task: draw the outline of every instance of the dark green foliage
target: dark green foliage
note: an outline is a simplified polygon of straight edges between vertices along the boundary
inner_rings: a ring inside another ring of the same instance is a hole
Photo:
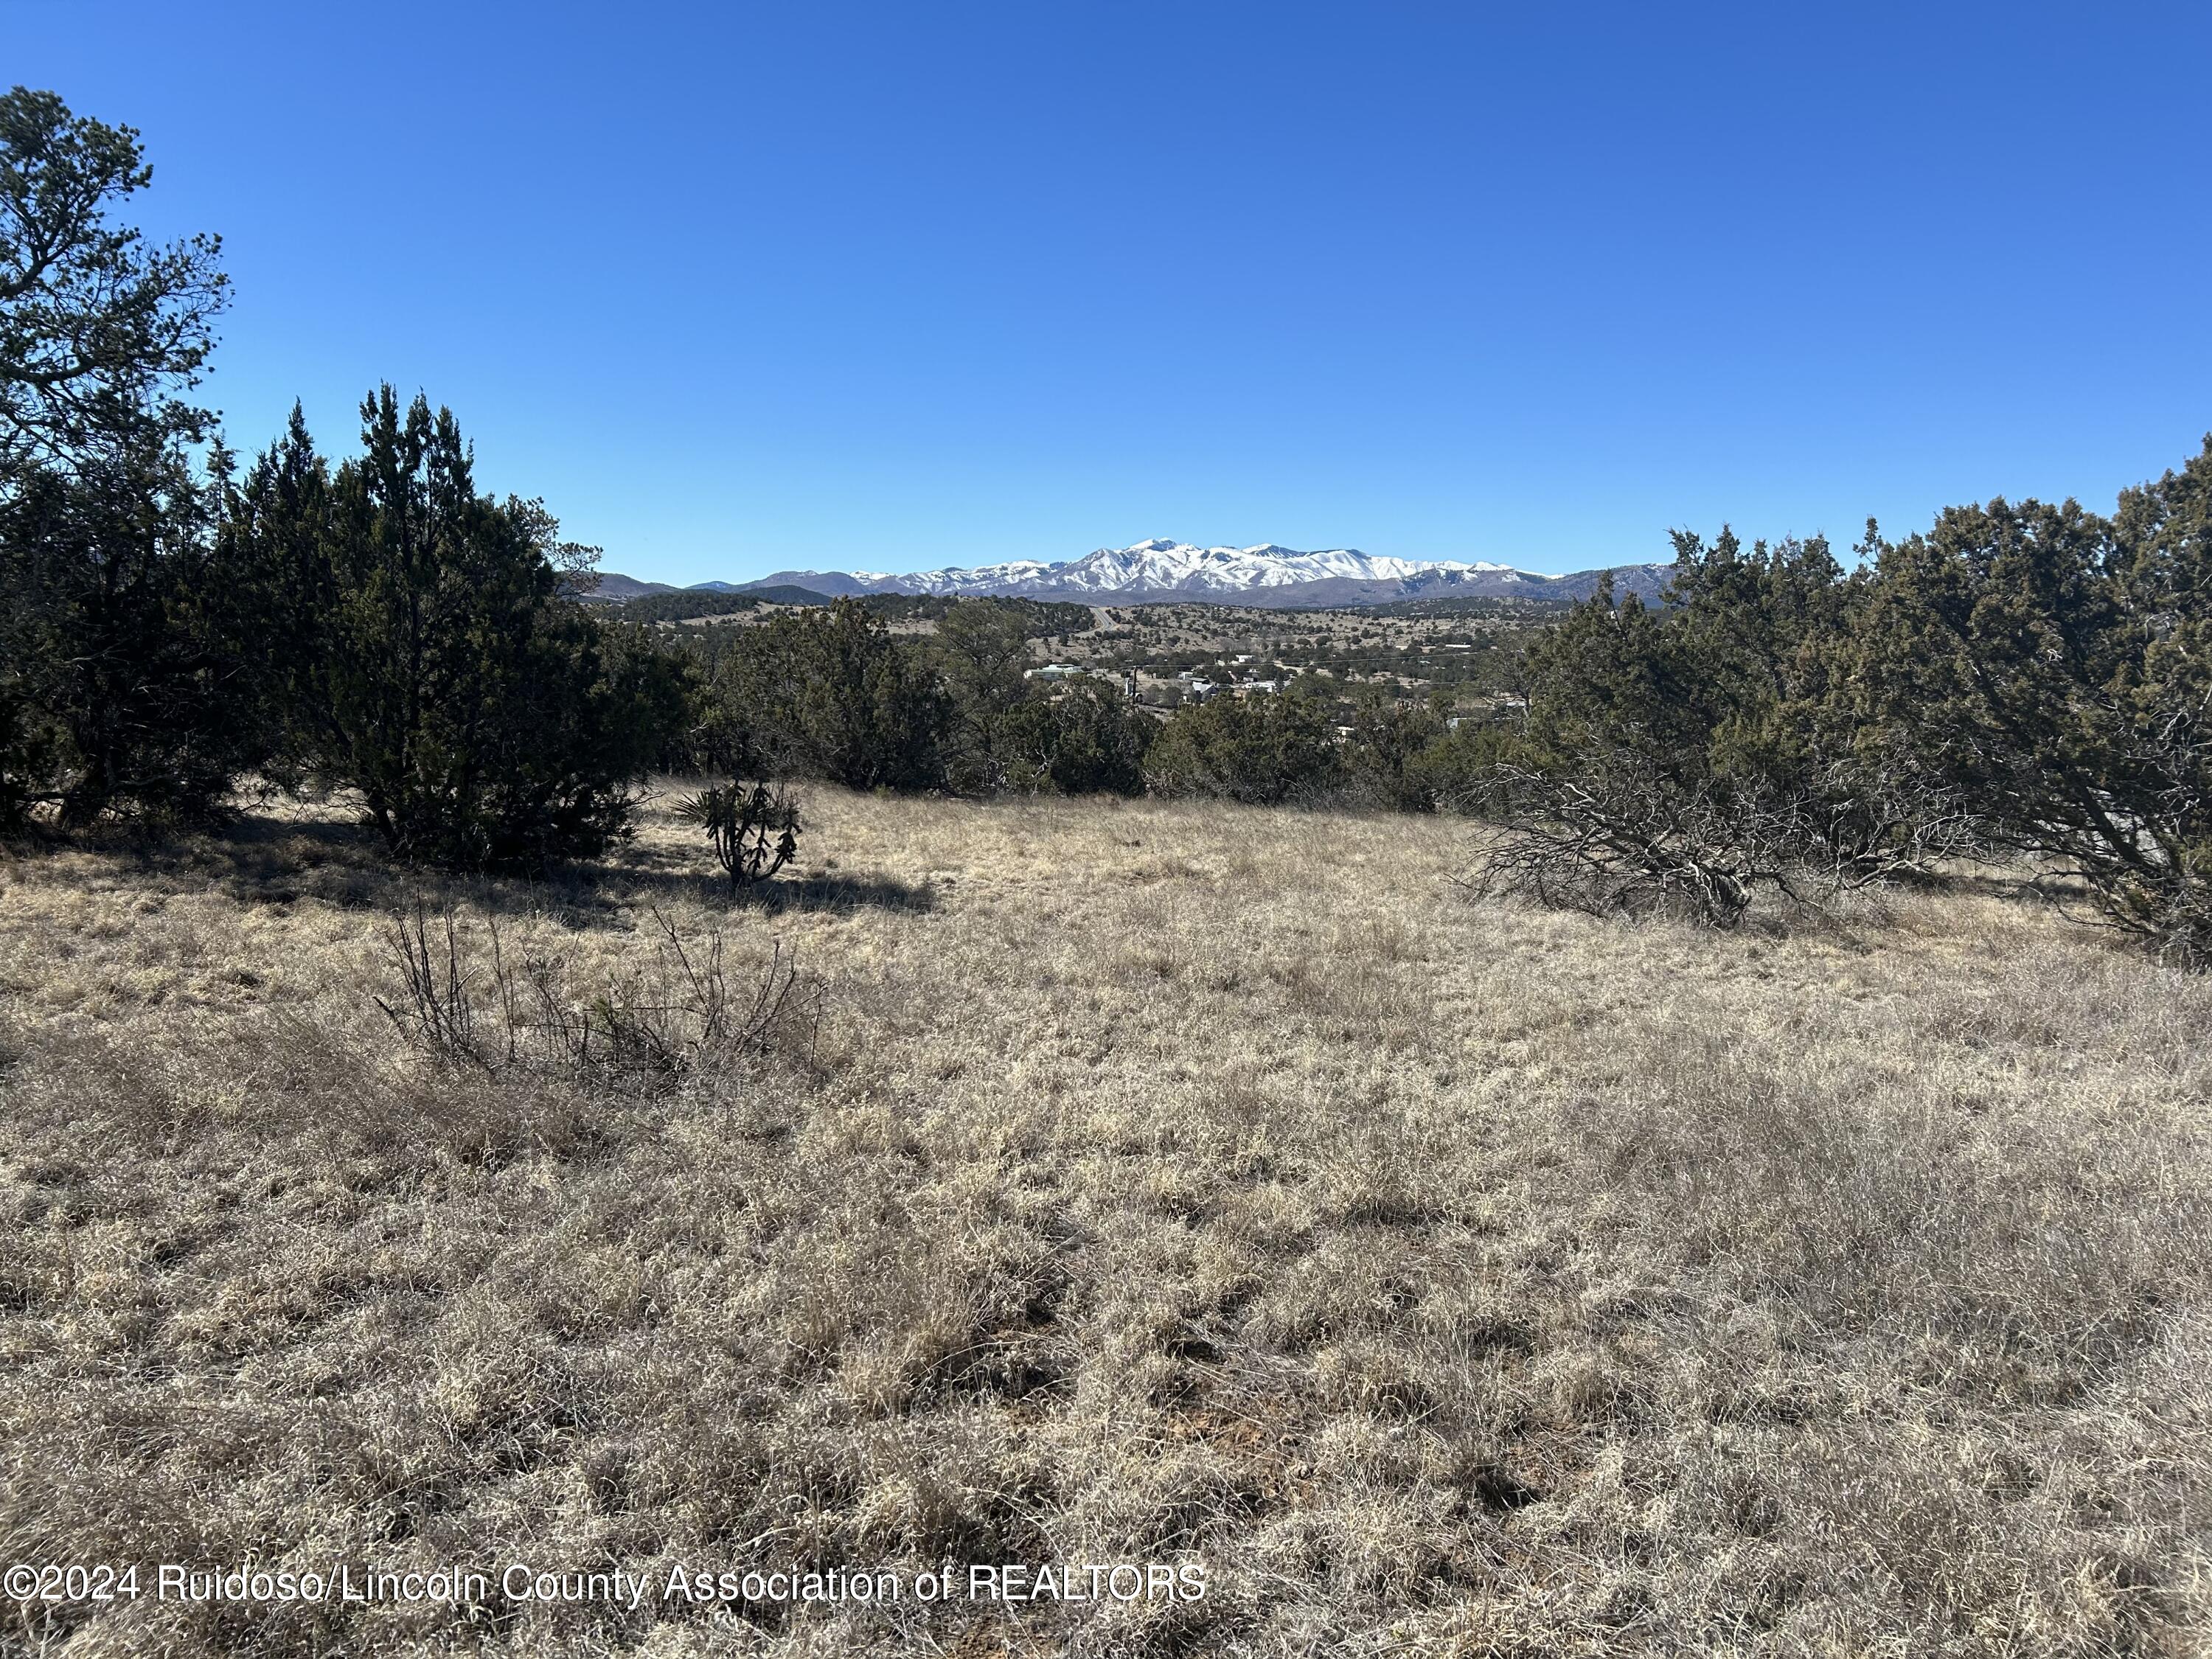
[[[953,714],[947,755],[949,782],[966,793],[989,793],[1012,787],[1026,787],[1036,771],[1012,726],[1018,711],[1027,715],[1042,699],[1043,690],[1026,677],[1032,665],[1026,620],[1017,605],[993,600],[971,599],[948,605],[933,638],[938,670],[951,702]],[[1019,737],[1034,739],[1042,723],[1029,718]]]
[[[795,855],[801,825],[797,806],[782,786],[757,781],[749,787],[734,781],[726,786],[717,785],[678,801],[673,813],[678,821],[702,830],[729,879],[732,895],[773,875]]]
[[[586,611],[596,629],[601,676],[607,691],[609,713],[617,721],[614,744],[626,756],[634,775],[690,770],[700,683],[694,665],[685,657],[664,648],[654,629],[594,608]]]
[[[54,807],[63,828],[82,827],[104,814],[201,817],[221,800],[234,775],[258,758],[258,735],[225,610],[228,584],[209,531],[209,494],[173,447],[137,444],[82,456],[70,470],[40,468],[0,501],[0,586],[9,595],[0,631],[0,720],[13,721],[12,742],[0,755],[0,814],[18,819],[34,805]]]
[[[20,833],[53,772],[58,738],[45,711],[29,661],[12,642],[0,641],[0,836]]]
[[[1807,735],[1806,716],[1820,688],[1824,650],[1853,596],[1824,539],[1756,544],[1748,550],[1725,528],[1709,549],[1698,535],[1677,532],[1675,578],[1665,605],[1650,609],[1632,595],[1615,605],[1608,586],[1574,611],[1529,653],[1531,738],[1551,756],[1565,761],[1602,744],[1626,742],[1686,774],[1738,778],[1748,786],[1755,775],[1789,771]]]
[[[875,595],[680,637],[669,643],[690,665],[699,687],[684,769],[763,776],[816,776],[855,787],[926,788],[944,786],[979,796],[1005,791],[1139,792],[1140,763],[1153,726],[1094,683],[1031,678],[1030,641],[1041,607],[1030,601],[934,599],[936,631],[902,638],[890,634]]]
[[[1402,800],[1411,803],[1407,810],[1444,811],[1486,816],[1494,811],[1492,787],[1500,767],[1521,758],[1526,747],[1517,719],[1469,714],[1460,717],[1455,727],[1445,716],[1445,728],[1407,759]]]
[[[1743,546],[1725,529],[1713,544],[1678,532],[1675,577],[1663,607],[1650,610],[1632,596],[1615,606],[1608,586],[1577,609],[1529,653],[1530,711],[1524,744],[1487,781],[1510,831],[1486,852],[1476,881],[1597,912],[1677,908],[1722,927],[1739,921],[1762,887],[1801,902],[1927,862],[1958,847],[1969,824],[1954,796],[1923,771],[1905,765],[1841,693],[1869,597],[1865,582],[1846,580],[1822,540]]]
[[[1029,641],[1052,623],[1088,627],[1087,607],[1018,599],[968,599],[945,602],[934,637],[938,663],[955,713],[949,772],[955,787],[975,792],[1054,790],[1065,793],[1142,793],[1142,762],[1157,726],[1102,682],[1088,675],[1069,679],[1035,677]]]
[[[564,597],[556,526],[538,503],[478,495],[472,483],[471,454],[452,416],[418,398],[404,413],[389,386],[362,404],[364,453],[329,471],[296,415],[286,439],[256,465],[233,501],[227,533],[240,562],[255,569],[277,625],[265,633],[263,681],[289,771],[359,790],[369,820],[398,855],[462,867],[528,865],[595,853],[626,830],[634,803],[627,784],[641,772],[658,723],[673,717],[675,680],[653,653],[617,647],[584,607]]]
[[[1063,794],[1140,795],[1146,788],[1145,760],[1160,728],[1158,722],[1127,702],[1109,686],[1088,677],[1071,683],[1049,697],[1035,697],[1018,708],[1009,718],[1002,741],[1016,787],[1051,789]]]
[[[1929,533],[1879,550],[1881,576],[1855,690],[1870,714],[1898,733],[1920,763],[1960,788],[2002,843],[2055,860],[2062,866],[2046,889],[2063,900],[2078,882],[2107,923],[2144,938],[2179,962],[2198,968],[2212,962],[2212,441],[2180,471],[2123,495],[2114,519],[2033,501],[1947,510]]]
[[[0,478],[10,488],[29,471],[51,465],[66,471],[128,435],[157,451],[171,438],[204,436],[210,417],[183,399],[213,347],[212,320],[224,305],[227,280],[217,267],[220,239],[201,235],[164,247],[149,246],[136,229],[108,223],[108,209],[151,183],[136,131],[73,115],[56,94],[17,87],[0,99]]]
[[[1346,776],[1329,711],[1316,700],[1290,693],[1240,697],[1220,696],[1181,708],[1165,723],[1145,762],[1149,785],[1161,794],[1212,797],[1266,805],[1317,801],[1339,791]]]
[[[2042,889],[2193,967],[2212,959],[2212,442],[2182,471],[2123,495],[2115,517],[2033,501],[1948,509],[1927,533],[1888,545],[1869,524],[1862,571],[1847,580],[1817,542],[1752,549],[1679,536],[1675,582],[1664,608],[1580,606],[1529,657],[1533,699],[1525,752],[1492,775],[1513,831],[1489,856],[1484,877],[1593,910],[1677,904],[1724,925],[1741,916],[1760,885],[1802,897],[1994,843],[2036,860]]]
[[[1355,702],[1351,733],[1345,744],[1346,768],[1352,794],[1366,803],[1389,811],[1433,812],[1442,802],[1437,767],[1425,759],[1448,735],[1444,717],[1427,707],[1371,692]]]
[[[701,763],[714,769],[742,775],[819,777],[854,788],[923,788],[940,784],[951,709],[930,663],[892,638],[883,623],[856,603],[842,599],[826,609],[781,613],[763,623],[726,629],[702,648],[703,689],[696,750]]]
[[[940,623],[974,605],[986,605],[1019,617],[1026,637],[1041,638],[1088,629],[1093,622],[1091,608],[1082,604],[1000,597],[982,599],[937,595],[910,595],[888,593],[860,595],[851,601],[888,623],[925,621]]]
[[[134,131],[73,116],[54,94],[17,88],[0,99],[0,829],[18,828],[36,808],[52,808],[66,828],[108,814],[198,815],[211,809],[254,757],[252,730],[238,718],[237,675],[210,544],[209,489],[185,447],[210,434],[209,415],[185,400],[210,349],[225,289],[211,237],[150,248],[134,229],[109,223],[109,209],[150,181]]]

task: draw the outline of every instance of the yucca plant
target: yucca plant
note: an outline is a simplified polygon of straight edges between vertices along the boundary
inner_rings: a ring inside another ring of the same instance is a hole
[[[749,786],[734,781],[726,786],[714,786],[678,801],[674,808],[677,820],[702,830],[729,878],[732,895],[769,877],[795,855],[801,825],[797,805],[782,786],[757,781]]]

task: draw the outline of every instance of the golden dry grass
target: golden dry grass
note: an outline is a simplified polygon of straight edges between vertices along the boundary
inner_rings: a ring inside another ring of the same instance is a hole
[[[2212,1622],[2212,991],[1991,892],[1895,896],[1843,927],[1722,938],[1472,904],[1449,882],[1470,831],[1454,823],[1149,804],[896,802],[814,791],[803,869],[772,905],[728,909],[665,820],[597,875],[454,888],[465,925],[497,915],[508,948],[562,957],[578,984],[648,969],[648,906],[755,966],[781,940],[828,988],[810,1058],[706,1068],[666,1095],[609,1094],[541,1075],[453,1076],[398,1042],[370,997],[397,992],[383,919],[415,890],[340,823],[308,814],[155,850],[75,850],[0,864],[0,1405],[3,1560],[533,1565],[580,1570],[1076,1561],[1202,1561],[1202,1602],[816,1609],[558,1607],[13,1606],[0,1641],[18,1652],[1051,1653],[2067,1655],[2198,1652]]]

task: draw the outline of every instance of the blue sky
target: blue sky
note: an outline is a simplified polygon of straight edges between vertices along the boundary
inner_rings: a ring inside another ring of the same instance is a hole
[[[2107,505],[2118,488],[2180,463],[2212,426],[2212,226],[2203,120],[2212,8],[2184,6],[1537,6],[1154,3],[307,6],[0,0],[0,74],[143,131],[157,175],[137,216],[155,231],[219,230],[237,291],[210,388],[237,447],[264,446],[297,396],[326,447],[349,447],[361,393],[385,378],[456,410],[489,488],[539,495],[615,569],[665,580],[740,580],[780,568],[899,569],[1080,553],[1150,536],[1510,562],[1544,571],[1663,557],[1669,526],[1855,538],[1869,513],[1902,532],[1949,501],[2034,493]]]

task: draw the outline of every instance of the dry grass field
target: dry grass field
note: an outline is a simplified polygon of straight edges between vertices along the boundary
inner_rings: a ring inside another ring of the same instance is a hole
[[[2212,1619],[2212,992],[1988,887],[1891,896],[1841,923],[1716,937],[1473,903],[1454,885],[1466,824],[1155,804],[893,802],[815,789],[800,868],[767,903],[730,908],[665,815],[602,870],[423,890],[330,812],[255,817],[220,837],[27,855],[0,865],[0,1563],[249,1563],[296,1571],[450,1565],[644,1573],[643,1603],[4,1602],[0,1647],[18,1653],[1297,1654],[2179,1655],[2205,1651]],[[452,904],[484,992],[491,933],[576,997],[670,982],[658,914],[697,952],[719,932],[734,984],[793,949],[804,977],[765,1056],[708,1056],[660,1088],[526,1066],[452,1068],[398,1035],[374,1000],[402,996],[388,919],[420,893]],[[1203,1600],[702,1606],[659,1597],[669,1568],[926,1571],[950,1563],[1203,1565]]]

